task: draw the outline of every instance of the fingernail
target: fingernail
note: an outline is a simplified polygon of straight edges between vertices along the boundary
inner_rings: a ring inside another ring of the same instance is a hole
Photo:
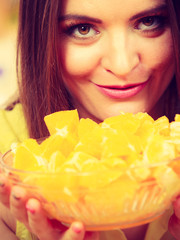
[[[26,205],[26,210],[32,214],[36,213],[35,212],[35,211],[32,207],[27,204]]]
[[[73,231],[78,234],[81,233],[82,229],[82,227],[77,225],[78,224],[74,225],[73,224],[72,229]]]
[[[15,200],[20,200],[21,198],[17,193],[13,192],[12,191],[12,195]]]

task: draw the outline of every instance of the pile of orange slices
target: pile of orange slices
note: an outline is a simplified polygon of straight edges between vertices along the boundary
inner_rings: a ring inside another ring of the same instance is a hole
[[[31,138],[19,143],[12,148],[13,158],[13,168],[20,169],[19,180],[24,183],[37,188],[34,195],[43,197],[44,208],[50,216],[66,223],[69,223],[76,219],[83,221],[92,230],[93,226],[113,224],[117,222],[121,228],[127,224],[121,226],[120,221],[129,222],[139,222],[143,223],[152,220],[154,216],[162,213],[170,204],[174,196],[178,194],[180,190],[180,160],[176,160],[180,155],[180,115],[177,114],[173,122],[169,122],[168,118],[163,116],[155,120],[146,113],[121,113],[120,115],[111,117],[98,124],[90,119],[79,118],[77,110],[64,111],[56,112],[45,117],[45,122],[50,134],[45,140],[40,143],[36,140]]]
[[[67,111],[62,111],[47,115],[44,119],[50,134],[40,145],[35,139],[28,139],[21,143],[16,145],[13,150],[14,156],[14,168],[30,171],[51,172],[61,173],[59,172],[81,172],[100,171],[104,169],[117,169],[121,170],[125,168],[130,167],[155,164],[172,160],[180,155],[180,115],[176,114],[174,122],[169,122],[168,118],[164,116],[154,121],[147,113],[139,113],[135,114],[129,113],[122,113],[119,115],[105,119],[102,123],[98,124],[90,119],[79,118],[77,110],[71,110]],[[176,170],[180,174],[180,170],[177,166]]]

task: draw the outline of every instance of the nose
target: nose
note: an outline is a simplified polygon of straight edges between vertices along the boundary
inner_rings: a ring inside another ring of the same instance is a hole
[[[119,33],[121,34],[116,34],[109,36],[106,42],[103,56],[101,60],[102,65],[105,70],[111,72],[115,75],[122,78],[128,75],[131,71],[137,67],[140,61],[140,56],[137,50],[135,43],[132,38],[128,37],[128,35],[123,33]]]

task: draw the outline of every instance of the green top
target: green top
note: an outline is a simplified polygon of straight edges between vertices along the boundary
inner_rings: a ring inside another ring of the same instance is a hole
[[[6,110],[0,109],[0,152],[3,153],[4,153],[10,149],[12,143],[22,142],[24,140],[29,137],[28,136],[27,129],[25,121],[23,114],[21,103],[20,105],[18,102],[12,110]]]

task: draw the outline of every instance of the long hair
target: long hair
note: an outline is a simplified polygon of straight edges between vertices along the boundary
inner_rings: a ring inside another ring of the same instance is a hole
[[[174,47],[174,51],[176,66],[175,76],[174,77],[165,93],[165,114],[169,119],[171,121],[173,120],[176,113],[180,113],[180,106],[179,102],[180,96],[180,9],[179,0],[166,0],[168,11],[169,9],[169,16],[171,28],[173,43]]]
[[[22,103],[30,137],[39,138],[48,135],[48,132],[43,120],[45,115],[62,110],[74,109],[70,97],[63,83],[58,62],[58,53],[57,46],[59,40],[58,33],[58,18],[62,2],[57,0],[20,0],[19,19],[18,44],[18,70],[20,90],[20,99]],[[180,13],[179,0],[166,0],[167,6],[169,10],[170,21],[172,32],[176,62],[176,71],[175,76],[165,93],[165,113],[168,118],[172,120],[177,109],[176,108],[177,102],[180,95],[180,33]]]
[[[20,0],[19,17],[18,44],[18,53],[19,57],[18,62],[19,67],[18,72],[20,91],[20,99],[22,103],[25,117],[30,136],[36,138],[47,136],[48,132],[43,120],[44,116],[56,111],[71,109],[70,99],[61,79],[61,75],[58,66],[58,53],[57,49],[58,33],[58,19],[57,21],[61,1],[53,0]]]

